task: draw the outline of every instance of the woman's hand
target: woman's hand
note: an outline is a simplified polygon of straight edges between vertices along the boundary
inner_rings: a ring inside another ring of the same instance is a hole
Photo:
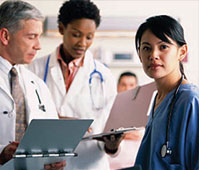
[[[73,117],[61,116],[59,113],[58,115],[59,119],[78,119],[80,118]]]
[[[59,113],[58,115],[59,119],[80,119],[75,117],[71,117],[61,116]],[[87,129],[89,130],[86,132],[91,133],[92,132],[92,128],[91,127]]]
[[[66,165],[66,161],[60,161],[62,162],[58,162],[50,164],[44,165],[44,169],[47,170],[63,170]]]
[[[120,144],[124,137],[124,134],[115,134],[117,135],[112,134],[112,135],[101,137],[103,138],[98,138],[96,139],[105,143],[104,148],[105,152],[109,154],[113,154],[117,152]]]

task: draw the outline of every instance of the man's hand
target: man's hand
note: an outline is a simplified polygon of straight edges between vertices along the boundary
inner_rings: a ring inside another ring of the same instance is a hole
[[[60,161],[62,162],[51,163],[53,164],[44,165],[44,169],[47,170],[63,170],[66,165],[66,161]]]
[[[2,165],[9,161],[11,159],[12,159],[13,156],[19,144],[19,142],[12,142],[4,148],[0,155],[0,165]]]

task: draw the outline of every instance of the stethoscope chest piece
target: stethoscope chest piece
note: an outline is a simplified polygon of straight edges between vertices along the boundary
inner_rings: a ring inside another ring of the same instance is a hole
[[[171,155],[172,152],[170,148],[168,148],[167,144],[164,144],[161,149],[161,157],[164,158],[167,154]]]

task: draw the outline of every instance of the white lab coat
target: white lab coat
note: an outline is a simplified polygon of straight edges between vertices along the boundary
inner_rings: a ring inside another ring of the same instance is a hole
[[[20,65],[19,68],[20,74],[22,77],[25,96],[25,101],[27,112],[27,123],[29,124],[32,119],[53,118],[58,118],[57,115],[56,109],[54,104],[50,93],[45,83],[35,75],[24,67],[25,66]],[[0,153],[7,144],[9,144],[9,141],[15,141],[15,129],[16,107],[13,99],[10,92],[10,88],[6,83],[2,75],[5,74],[1,68],[0,70],[0,100],[1,98],[0,107]],[[38,93],[43,105],[45,106],[46,112],[40,110],[38,106],[39,102],[35,91],[36,89]]]
[[[93,108],[92,102],[90,94],[89,83],[89,78],[90,74],[95,68],[94,64],[94,60],[92,54],[87,51],[84,59],[84,63],[82,67],[80,67],[67,93],[66,92],[65,85],[61,69],[59,64],[57,61],[57,49],[50,56],[49,66],[47,80],[47,84],[50,90],[54,100],[56,104],[57,112],[62,116],[74,117],[79,118],[88,118],[95,119],[91,126],[93,135],[94,134],[103,132],[106,122],[108,117],[117,92],[115,80],[109,69],[101,63],[95,60],[97,70],[102,73],[105,83],[104,87],[105,95],[105,104],[103,109],[97,110]],[[89,170],[108,170],[109,166],[108,159],[102,147],[101,151],[100,148],[96,141],[81,141],[76,150],[78,154],[78,158],[73,158],[67,161],[67,169],[72,169],[76,170],[80,169]],[[48,56],[33,61],[29,68],[41,78],[45,77],[44,76],[44,72],[47,59]],[[94,97],[101,100],[102,94],[101,92],[95,91]],[[100,86],[99,82],[97,83],[93,82],[92,84],[94,89]]]

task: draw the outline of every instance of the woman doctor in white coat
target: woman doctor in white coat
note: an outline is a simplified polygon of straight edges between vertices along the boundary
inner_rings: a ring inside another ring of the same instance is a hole
[[[94,119],[94,122],[91,126],[91,130],[90,134],[94,134],[103,132],[111,108],[116,94],[116,83],[109,69],[99,62],[94,59],[91,53],[87,50],[90,46],[92,44],[95,32],[100,22],[99,9],[92,2],[84,0],[86,1],[66,1],[60,9],[58,18],[59,30],[60,33],[63,37],[63,42],[52,54],[35,60],[29,67],[30,69],[46,82],[50,90],[60,117],[75,118],[81,119],[88,118]],[[77,148],[78,157],[70,159],[67,163],[67,168],[70,169],[103,170],[109,170],[109,163],[103,148],[98,142],[93,140],[94,141],[82,141]]]

